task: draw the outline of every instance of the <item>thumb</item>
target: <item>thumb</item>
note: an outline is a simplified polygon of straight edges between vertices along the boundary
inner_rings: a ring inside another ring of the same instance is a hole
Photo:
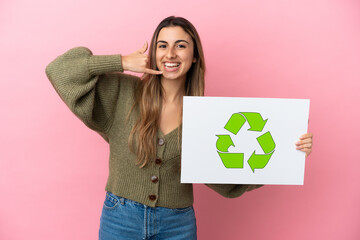
[[[139,50],[141,54],[145,53],[147,51],[148,45],[148,44],[146,40],[142,48]]]

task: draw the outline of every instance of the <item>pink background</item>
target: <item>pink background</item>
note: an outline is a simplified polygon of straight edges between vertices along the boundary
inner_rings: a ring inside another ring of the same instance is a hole
[[[52,88],[44,73],[45,66],[58,55],[75,46],[87,46],[96,54],[130,53],[141,47],[144,41],[149,41],[156,26],[162,19],[170,15],[184,16],[194,23],[201,35],[207,62],[206,94],[212,96],[311,98],[309,131],[314,133],[314,151],[306,161],[305,186],[267,186],[236,199],[225,199],[203,185],[195,185],[195,203],[199,239],[328,239],[360,239],[360,164],[358,150],[359,140],[360,44],[360,2],[353,0],[325,1],[321,0],[223,1],[122,1],[64,0],[60,1],[38,0],[3,0],[0,4],[0,62],[1,76],[0,99],[1,108],[0,165],[0,239],[8,240],[37,239],[67,240],[76,239],[97,239],[100,215],[105,193],[104,188],[107,176],[108,145],[97,134],[87,129],[66,107]]]

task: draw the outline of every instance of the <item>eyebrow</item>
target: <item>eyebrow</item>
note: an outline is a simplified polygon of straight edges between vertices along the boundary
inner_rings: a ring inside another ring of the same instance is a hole
[[[175,43],[184,42],[186,42],[188,44],[190,43],[185,40],[178,40],[176,41],[175,42]],[[159,40],[158,42],[157,40],[157,45],[159,43],[163,43],[167,44],[167,42],[163,40]]]

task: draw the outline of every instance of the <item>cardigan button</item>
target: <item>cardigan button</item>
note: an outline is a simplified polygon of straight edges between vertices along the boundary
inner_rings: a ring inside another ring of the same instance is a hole
[[[164,139],[160,138],[158,140],[158,144],[161,146],[163,146],[165,142]]]
[[[156,195],[149,195],[149,200],[154,201],[156,200]]]
[[[158,178],[157,176],[153,176],[152,175],[151,180],[153,183],[157,183],[159,179]]]
[[[157,164],[161,164],[162,162],[162,160],[160,159],[156,159],[155,162]]]

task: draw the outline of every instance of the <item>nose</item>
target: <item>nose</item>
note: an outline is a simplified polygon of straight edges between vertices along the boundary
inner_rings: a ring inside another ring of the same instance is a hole
[[[172,59],[176,57],[176,53],[174,48],[170,47],[169,47],[166,53],[166,57],[169,59]]]

